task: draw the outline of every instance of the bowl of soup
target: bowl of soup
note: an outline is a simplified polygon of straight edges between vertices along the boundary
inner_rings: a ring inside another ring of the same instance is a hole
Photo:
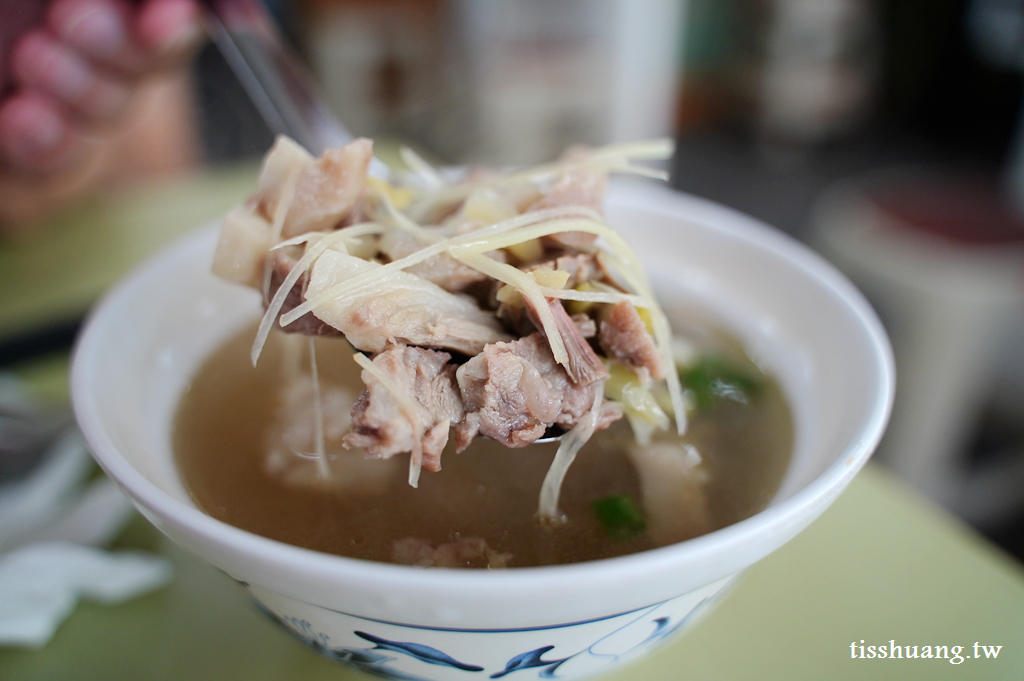
[[[876,316],[857,290],[829,264],[791,238],[738,212],[649,183],[618,182],[607,195],[606,218],[636,249],[675,332],[685,339],[684,379],[693,410],[683,439],[657,438],[639,446],[623,424],[595,434],[566,475],[559,506],[573,522],[553,527],[535,521],[536,493],[556,445],[510,450],[482,440],[410,489],[394,460],[340,463],[339,485],[310,488],[302,468],[251,455],[281,413],[272,385],[297,352],[285,338],[270,341],[256,370],[248,362],[248,345],[262,311],[259,297],[209,274],[217,229],[203,228],[139,268],[97,305],[79,341],[71,374],[76,416],[99,464],[158,529],[237,580],[274,619],[327,656],[388,678],[584,677],[649,650],[693,624],[743,571],[802,531],[830,505],[870,456],[887,423],[895,385],[890,347]],[[352,357],[340,339],[317,345],[324,401],[353,399],[354,370],[322,360],[329,355]],[[692,454],[692,471],[661,467],[668,451]],[[445,555],[478,569],[443,568]]]

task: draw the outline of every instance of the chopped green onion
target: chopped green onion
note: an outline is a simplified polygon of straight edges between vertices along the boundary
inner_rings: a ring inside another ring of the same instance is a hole
[[[641,513],[627,495],[615,495],[596,500],[591,504],[608,537],[618,540],[624,540],[633,538],[643,533],[646,529],[646,522]]]
[[[719,400],[724,399],[746,404],[759,393],[761,386],[759,379],[752,374],[728,365],[720,359],[712,357],[703,357],[696,364],[679,369],[679,375],[685,389],[692,395],[697,410],[704,410],[715,406]]]

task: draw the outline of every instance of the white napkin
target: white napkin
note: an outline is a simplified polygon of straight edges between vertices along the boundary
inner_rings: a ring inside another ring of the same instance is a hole
[[[32,544],[0,557],[0,645],[15,645],[39,648],[49,641],[58,626],[72,611],[80,596],[108,604],[116,604],[147,592],[164,584],[170,579],[172,571],[169,562],[159,557],[130,552],[112,553],[67,542]]]
[[[116,538],[132,513],[132,506],[113,481],[105,477],[88,480],[94,468],[85,442],[77,428],[69,427],[58,439],[26,478],[0,486],[0,555],[28,543],[43,541],[67,541],[90,546],[104,546]]]
[[[105,546],[119,534],[132,512],[131,505],[112,481],[105,477],[89,479],[94,469],[82,435],[72,426],[62,433],[30,472],[17,480],[0,485],[0,644],[42,648],[82,597],[110,604],[122,602],[165,584],[171,576],[171,564],[163,558],[135,553],[110,553],[94,547]]]

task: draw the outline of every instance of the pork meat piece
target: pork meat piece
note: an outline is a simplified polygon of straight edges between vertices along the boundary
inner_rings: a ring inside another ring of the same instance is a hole
[[[626,300],[614,305],[603,314],[599,326],[598,342],[608,357],[616,359],[635,371],[645,381],[650,378],[661,379],[665,377],[665,368],[660,354],[644,322],[633,305]]]
[[[368,371],[362,371],[362,379],[367,386],[352,408],[352,429],[343,439],[344,446],[351,448],[361,448],[374,457],[387,458],[422,447],[422,468],[435,473],[441,469],[440,458],[448,439],[450,424],[461,420],[463,415],[462,401],[455,380],[456,367],[450,363],[451,356],[447,353],[420,348],[399,346],[378,355],[372,360],[419,410],[411,420],[405,403]]]
[[[555,181],[543,197],[530,206],[528,212],[559,207],[581,207],[591,209],[601,215],[603,200],[607,184],[607,175],[605,171],[581,166],[573,166],[564,171],[561,177]],[[584,232],[565,232],[544,237],[545,242],[550,245],[570,248],[575,250],[589,248],[596,239],[596,235]]]
[[[569,317],[582,337],[587,339],[595,337],[597,333],[597,324],[591,317],[586,314],[581,313]]]
[[[250,200],[257,212],[269,222],[272,222],[288,178],[316,160],[309,152],[295,141],[285,136],[278,136],[273,146],[264,158],[261,168],[256,193]]]
[[[362,203],[366,195],[369,167],[373,157],[372,142],[365,138],[359,138],[341,148],[328,149],[316,160],[291,140],[280,137],[268,155],[261,173],[257,195],[260,209],[266,219],[272,221],[289,179],[294,172],[298,172],[293,197],[283,224],[282,237],[287,238],[313,231],[325,231],[343,223]]]
[[[402,466],[399,460],[383,461],[366,459],[361,452],[344,450],[342,443],[343,437],[349,432],[351,424],[349,411],[356,394],[348,388],[324,383],[317,391],[309,373],[297,373],[283,380],[277,389],[277,403],[263,437],[263,469],[272,478],[291,488],[308,490],[329,488],[350,495],[375,496],[385,492],[389,482]],[[319,397],[322,405],[322,424],[329,474],[324,478],[321,463],[315,455],[317,448],[315,400]],[[291,338],[286,341],[304,347],[305,339]]]
[[[263,273],[268,251],[272,245],[271,225],[248,205],[241,205],[230,211],[223,220],[216,247],[212,269],[214,274],[228,280],[258,289],[263,286]]]
[[[510,447],[523,447],[541,438],[549,426],[556,424],[569,429],[592,408],[595,392],[592,388],[576,385],[562,367],[556,363],[547,342],[539,332],[514,341],[490,344],[478,355],[460,367],[456,374],[466,413],[463,422],[456,426],[455,438],[458,452],[464,450],[478,433]],[[603,409],[598,428],[605,428],[622,414],[613,406]]]
[[[212,270],[214,274],[228,280],[248,286],[264,293],[264,306],[266,307],[297,262],[295,255],[296,247],[271,251],[272,241],[271,226],[249,203],[235,208],[224,218],[218,240]],[[283,329],[288,332],[310,335],[340,335],[341,332],[308,313]],[[303,274],[291,289],[278,315],[284,314],[303,302],[303,294],[309,275]],[[265,269],[270,266],[268,289],[264,292]]]
[[[408,272],[396,271],[381,280],[357,290],[341,299],[335,299],[318,306],[313,312],[316,317],[344,333],[350,343],[358,349],[369,352],[378,353],[400,344],[453,350],[470,356],[478,354],[488,343],[510,340],[494,316],[482,310],[472,298],[451,293],[434,284]],[[381,267],[380,264],[329,249],[313,265],[305,295],[307,300],[335,285],[349,280]]]
[[[508,553],[501,553],[491,548],[483,538],[475,537],[464,537],[452,542],[437,545],[425,539],[409,537],[394,542],[392,546],[392,558],[396,563],[421,567],[476,568],[487,568],[494,569],[507,567],[512,555]]]
[[[458,261],[447,253],[441,253],[410,267],[406,271],[426,279],[451,292],[461,292],[480,282],[487,281],[489,277]],[[398,260],[421,250],[425,245],[414,236],[399,230],[392,230],[383,236],[380,243],[380,250],[391,260]],[[498,262],[504,263],[507,259],[503,251],[492,251],[485,254]]]
[[[309,275],[307,271],[299,278],[288,293],[278,315],[276,327],[288,333],[296,333],[307,335],[341,336],[341,332],[310,313],[306,313],[290,324],[282,327],[279,320],[281,315],[288,313],[294,308],[304,302],[303,294],[308,282]],[[286,249],[280,249],[271,252],[268,256],[271,268],[268,292],[264,297],[264,307],[268,306],[270,301],[274,296],[288,275],[297,263],[297,259]]]
[[[297,182],[294,200],[288,212],[283,228],[283,236],[287,238],[312,231],[322,231],[333,228],[343,222],[364,200],[367,188],[369,167],[373,157],[372,142],[365,138],[359,138],[341,148],[327,150],[316,162],[304,166]]]
[[[565,368],[570,378],[575,385],[582,387],[609,378],[609,372],[602,360],[594,351],[586,339],[593,336],[596,329],[593,321],[586,315],[569,316],[561,302],[556,299],[548,299],[547,303],[555,321],[555,325],[566,350],[568,361]],[[539,318],[529,301],[524,298],[525,308],[535,327],[543,331]]]
[[[580,284],[596,279],[602,278],[603,273],[594,254],[586,252],[577,252],[563,255],[527,266],[524,271],[532,271],[545,268],[567,272],[569,276],[564,288],[571,289],[575,288]]]

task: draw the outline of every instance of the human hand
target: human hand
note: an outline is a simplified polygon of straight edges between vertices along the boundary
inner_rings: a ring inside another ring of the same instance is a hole
[[[86,152],[88,137],[117,121],[137,83],[148,75],[182,63],[202,37],[197,0],[145,0],[136,4],[121,0],[54,0],[47,5],[38,24],[18,36],[0,36],[0,47],[7,43],[13,46],[8,55],[0,54],[0,174],[28,174],[50,176],[74,166]],[[8,17],[38,13],[39,0],[0,0],[0,15]]]

